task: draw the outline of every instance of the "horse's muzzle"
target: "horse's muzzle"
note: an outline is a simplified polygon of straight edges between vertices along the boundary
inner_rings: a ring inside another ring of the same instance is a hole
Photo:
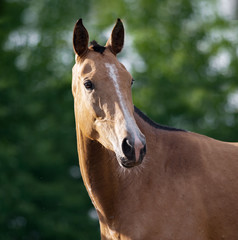
[[[123,142],[122,143],[122,150],[125,156],[125,157],[120,158],[122,166],[129,168],[136,166],[142,163],[143,160],[146,153],[146,142],[144,137],[139,139],[141,140],[136,142],[132,139],[128,138],[124,138]]]

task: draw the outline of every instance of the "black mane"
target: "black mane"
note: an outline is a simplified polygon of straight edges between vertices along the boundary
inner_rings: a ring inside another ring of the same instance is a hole
[[[146,122],[153,127],[157,129],[165,130],[170,131],[181,131],[186,132],[186,130],[176,128],[163,125],[158,124],[152,120],[148,117],[136,107],[134,105],[134,109],[135,113],[137,113],[139,116],[140,117]]]
[[[105,47],[100,45],[94,40],[91,42],[90,43],[90,47],[94,49],[93,50],[96,52],[100,52],[99,53],[103,54],[103,52],[104,52],[106,48]]]

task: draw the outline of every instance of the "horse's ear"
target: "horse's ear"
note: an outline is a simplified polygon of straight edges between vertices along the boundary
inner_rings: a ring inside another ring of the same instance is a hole
[[[111,51],[112,53],[116,55],[117,54],[122,50],[124,42],[124,28],[121,20],[119,19],[117,19],[117,21],[112,31],[111,35],[106,44],[106,48],[107,46]]]
[[[89,36],[87,31],[82,22],[82,19],[79,19],[75,25],[74,29],[73,38],[73,47],[76,54],[81,57],[82,56],[87,52],[88,48]]]

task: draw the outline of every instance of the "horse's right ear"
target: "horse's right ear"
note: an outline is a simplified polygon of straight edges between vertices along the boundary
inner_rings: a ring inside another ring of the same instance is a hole
[[[80,18],[75,25],[74,29],[73,38],[73,47],[76,54],[78,54],[79,57],[81,57],[87,52],[88,48],[89,36],[87,31],[82,22],[82,19]]]

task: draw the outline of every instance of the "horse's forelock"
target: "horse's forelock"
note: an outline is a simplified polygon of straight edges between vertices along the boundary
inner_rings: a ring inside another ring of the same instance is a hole
[[[105,47],[100,45],[94,40],[91,42],[90,43],[90,48],[92,48],[95,52],[99,52],[99,53],[103,54],[103,52],[104,52],[106,48]]]

